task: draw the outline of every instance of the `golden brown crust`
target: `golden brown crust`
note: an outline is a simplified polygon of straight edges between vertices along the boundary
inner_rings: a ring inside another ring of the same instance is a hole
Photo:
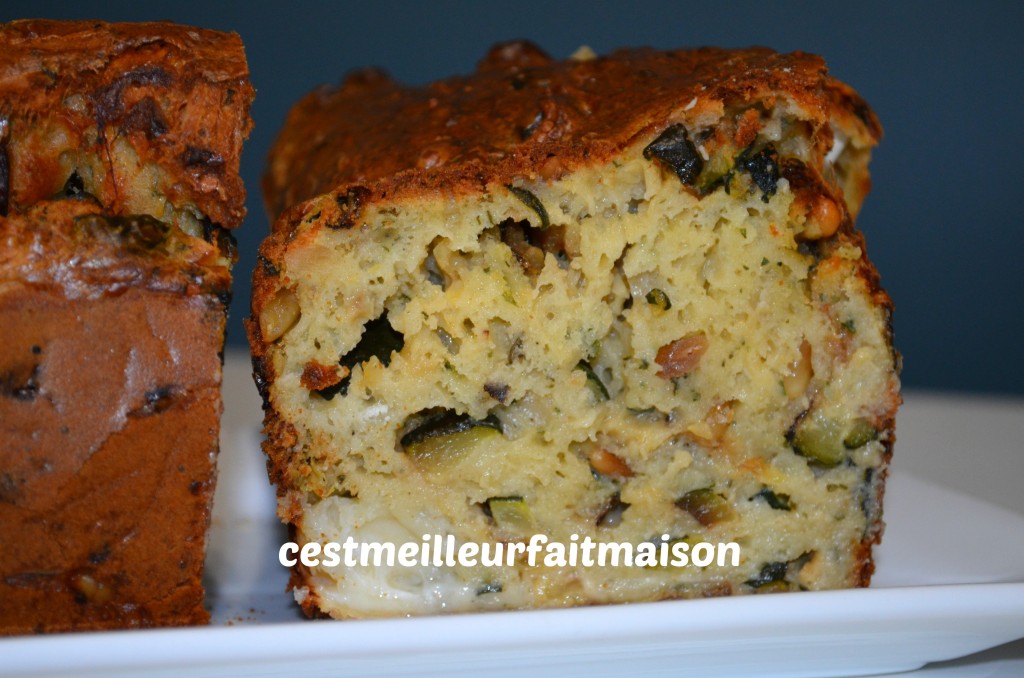
[[[225,319],[224,297],[230,289],[230,275],[216,246],[146,217],[111,217],[90,201],[66,200],[36,204],[25,213],[0,218],[0,324],[8,329],[0,361],[0,512],[9,548],[0,553],[0,634],[206,623],[201,576],[213,494],[221,401],[219,392]]]
[[[267,351],[268,343],[263,340],[258,322],[248,319],[244,321],[251,348],[253,371],[255,383],[263,401],[264,418],[262,450],[266,454],[269,480],[277,489],[278,497],[283,497],[293,485],[289,475],[290,454],[296,444],[298,438],[293,426],[281,418],[270,404],[269,387],[276,378],[272,360]],[[259,287],[265,288],[273,283],[266,279],[260,279],[258,275],[254,277],[254,288]],[[293,517],[281,515],[282,520],[288,523],[293,523]]]
[[[352,74],[337,88],[321,87],[296,104],[272,150],[263,192],[272,218],[310,197],[354,185],[366,187],[368,200],[444,189],[455,192],[523,178],[552,177],[582,165],[602,163],[639,139],[674,122],[692,123],[715,120],[725,109],[787,99],[831,141],[830,120],[839,120],[846,134],[865,147],[873,145],[882,133],[876,117],[851,89],[829,78],[821,58],[803,53],[779,54],[764,48],[731,51],[714,48],[663,52],[646,49],[623,50],[591,60],[555,62],[532,44],[519,42],[495,46],[473,75],[453,78],[420,88],[404,87],[375,69]],[[288,219],[276,226],[287,229]]]
[[[0,324],[7,328],[0,366],[0,521],[5,527],[5,547],[0,554],[0,634],[206,623],[202,579],[205,539],[213,496],[220,409],[220,359],[225,316],[218,298],[208,295],[183,296],[133,285],[121,294],[70,300],[57,289],[7,281],[0,285]]]
[[[238,173],[240,146],[251,125],[247,112],[253,96],[239,36],[165,24],[107,24],[100,22],[21,21],[0,26],[0,325],[8,329],[0,361],[0,520],[7,528],[0,564],[0,634],[207,623],[201,580],[215,479],[220,413],[221,360],[234,245],[224,228],[237,226],[244,215],[244,191]]]
[[[254,95],[239,35],[161,23],[109,24],[104,22],[31,20],[0,25],[0,120],[7,120],[6,160],[9,165],[9,208],[18,209],[55,195],[69,178],[60,166],[60,155],[69,151],[107,153],[106,176],[95,177],[91,192],[112,214],[124,214],[125,183],[133,168],[120,166],[109,155],[114,139],[128,140],[143,165],[155,164],[174,180],[162,187],[168,200],[176,206],[191,204],[215,224],[228,228],[238,227],[244,216],[245,191],[238,173],[242,142],[252,126],[247,113]],[[42,123],[59,119],[66,137],[61,144],[40,144],[29,132]]]

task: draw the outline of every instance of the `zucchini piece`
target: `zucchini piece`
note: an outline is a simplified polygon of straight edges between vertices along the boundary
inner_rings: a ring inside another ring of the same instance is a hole
[[[662,290],[658,288],[654,288],[645,295],[646,301],[664,311],[671,309],[671,302],[667,294]]]
[[[496,443],[502,435],[500,422],[492,414],[483,420],[476,420],[465,414],[459,414],[448,409],[437,413],[428,414],[419,424],[400,438],[400,446],[417,464],[426,469],[436,469],[454,462],[464,457],[480,445]]]
[[[693,186],[704,166],[704,161],[689,137],[686,129],[681,123],[676,123],[667,128],[643,150],[643,158],[650,160],[654,157],[674,172],[684,186]]]
[[[789,580],[787,577],[796,577],[800,572],[815,556],[815,552],[807,552],[789,561],[778,561],[765,563],[757,576],[744,583],[753,588],[756,593],[770,593],[799,590],[803,589],[799,584]]]
[[[790,443],[796,453],[807,458],[812,462],[828,468],[835,467],[847,459],[847,449],[843,442],[844,436],[841,426],[835,420],[827,418],[814,411],[810,416],[803,416],[797,423],[790,433]]]
[[[521,496],[490,497],[486,503],[489,513],[498,527],[507,532],[519,536],[531,535],[535,528],[535,523],[528,505]]]
[[[714,492],[712,488],[703,488],[688,492],[675,502],[677,507],[689,513],[704,527],[712,527],[717,524],[735,518],[735,513],[725,497]]]
[[[779,495],[769,488],[765,487],[753,496],[751,499],[764,499],[767,504],[773,509],[777,510],[788,511],[792,511],[792,506],[789,495],[780,493]]]
[[[543,204],[537,196],[529,190],[509,184],[505,187],[525,205],[536,213],[540,220],[540,229],[547,229],[550,225],[550,219],[547,211]]]
[[[756,577],[744,583],[760,591],[777,584],[783,584],[785,588],[779,590],[784,590],[788,589],[788,585],[785,579],[788,573],[789,563],[784,561],[765,563]]]
[[[604,384],[588,362],[581,360],[575,367],[585,373],[587,386],[592,392],[597,402],[602,402],[610,399],[610,394]]]
[[[775,195],[780,174],[779,165],[779,157],[777,151],[772,143],[768,143],[755,153],[752,145],[742,151],[736,158],[735,166],[738,170],[748,173],[753,181],[762,191],[762,201],[768,203],[771,196]]]
[[[703,197],[722,187],[729,193],[730,184],[735,173],[734,161],[735,149],[730,145],[726,145],[713,154],[710,159],[705,165],[696,183],[699,195]]]
[[[793,585],[785,581],[773,581],[754,587],[757,594],[764,594],[785,592],[794,590]]]
[[[857,418],[852,422],[849,430],[843,439],[843,445],[848,449],[857,449],[876,439],[879,434],[878,430],[865,418]]]

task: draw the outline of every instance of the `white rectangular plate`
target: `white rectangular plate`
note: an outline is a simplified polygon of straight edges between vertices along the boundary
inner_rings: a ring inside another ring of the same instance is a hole
[[[901,671],[983,650],[1024,636],[1024,516],[896,471],[886,491],[886,539],[876,553],[877,570],[872,589],[743,597],[543,611],[471,614],[424,618],[342,622],[305,620],[284,590],[288,573],[276,563],[277,550],[286,535],[273,516],[273,497],[258,444],[259,408],[241,355],[229,354],[225,380],[226,404],[219,485],[208,559],[208,599],[214,623],[207,628],[69,634],[0,640],[0,671],[21,675],[233,675],[342,675],[363,674],[470,675],[577,674],[641,674],[836,676]]]

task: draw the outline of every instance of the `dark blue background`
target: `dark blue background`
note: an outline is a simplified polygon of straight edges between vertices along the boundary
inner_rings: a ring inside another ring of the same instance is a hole
[[[833,74],[853,85],[877,110],[887,132],[873,163],[874,188],[859,219],[871,254],[896,305],[896,342],[904,357],[904,384],[909,387],[1024,394],[1024,353],[1019,342],[1024,330],[1024,142],[1024,3],[881,3],[661,2],[608,4],[578,1],[459,2],[255,3],[179,0],[148,10],[143,2],[31,1],[0,6],[0,20],[35,17],[122,20],[164,19],[241,33],[258,95],[252,113],[257,125],[244,154],[243,173],[249,192],[249,218],[238,234],[241,253],[228,340],[233,345],[244,344],[241,319],[248,314],[249,278],[258,242],[269,229],[257,189],[269,146],[291,103],[319,83],[337,81],[346,70],[369,65],[382,66],[400,80],[415,84],[470,70],[493,42],[520,37],[531,39],[555,56],[565,57],[583,43],[602,53],[621,46],[649,45],[665,48],[708,44],[736,47],[760,44],[784,51],[803,50],[825,55]]]

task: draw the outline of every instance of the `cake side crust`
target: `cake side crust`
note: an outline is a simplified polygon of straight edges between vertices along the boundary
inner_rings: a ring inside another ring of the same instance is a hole
[[[207,623],[201,578],[214,485],[219,421],[223,310],[216,296],[181,297],[173,293],[132,288],[120,294],[88,299],[68,299],[55,290],[7,282],[0,286],[0,317],[10,330],[2,359],[3,392],[0,396],[3,480],[0,513],[11,547],[0,554],[0,596],[5,602],[0,618],[0,634]]]

